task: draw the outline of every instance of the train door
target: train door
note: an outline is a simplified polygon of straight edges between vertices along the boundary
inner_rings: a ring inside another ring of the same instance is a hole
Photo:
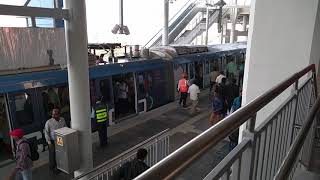
[[[134,74],[132,73],[128,73],[126,74],[116,75],[112,76],[112,83],[114,100],[115,114],[115,118],[118,119],[129,116],[130,115],[136,114],[136,90],[134,80]]]
[[[203,77],[203,81],[204,87],[209,87],[210,83],[210,65],[209,61],[205,61],[203,69],[204,74]]]
[[[203,63],[201,62],[195,62],[194,66],[195,68],[195,73],[194,77],[195,75],[194,79],[201,90],[203,87]]]
[[[13,159],[12,144],[12,140],[9,135],[9,131],[11,130],[10,126],[11,127],[8,114],[8,107],[5,100],[5,97],[1,95],[0,98],[0,164],[3,162],[7,161],[5,160]]]
[[[39,98],[38,97],[39,107],[40,113],[43,124],[45,124],[46,121],[51,118],[51,113],[53,108],[57,108],[60,109],[60,116],[64,118],[66,123],[68,127],[71,127],[70,103],[69,100],[69,92],[67,84],[63,84],[65,85],[60,85],[51,87],[39,88],[36,93]]]
[[[101,98],[102,103],[106,104],[108,107],[109,114],[107,115],[111,116],[108,118],[111,119],[110,124],[111,126],[114,118],[115,118],[114,115],[115,110],[114,107],[114,100],[113,93],[112,82],[111,77],[105,77],[107,78],[103,78],[97,79],[95,81],[95,86],[96,96]]]
[[[29,89],[22,92],[10,93],[8,97],[9,99],[9,106],[11,118],[12,127],[13,129],[18,128],[22,128],[25,132],[27,134],[35,132],[40,131],[43,129],[43,125],[42,120],[39,113],[38,98],[35,92],[35,89]]]
[[[189,63],[188,66],[188,76],[189,80],[194,80],[195,78],[195,68],[194,63]]]

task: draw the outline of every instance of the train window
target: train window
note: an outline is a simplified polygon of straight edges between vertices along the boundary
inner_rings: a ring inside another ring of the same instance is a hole
[[[20,94],[16,95],[14,101],[16,113],[16,121],[18,124],[18,126],[23,126],[31,124],[34,122],[33,106],[32,102],[31,95],[27,93],[22,93],[24,94]]]
[[[102,99],[102,102],[107,103],[111,103],[112,101],[111,97],[111,93],[110,80],[108,79],[103,79],[105,80],[100,80],[99,85],[99,87],[100,93],[102,97],[101,101]]]
[[[194,77],[194,65],[192,62],[190,65],[189,63],[190,72],[189,79],[193,79]]]
[[[210,72],[209,62],[207,61],[206,60],[205,67],[205,74],[209,74]]]
[[[12,153],[11,146],[11,140],[9,134],[9,125],[7,117],[6,108],[5,104],[4,97],[0,96],[0,162],[11,158]]]
[[[61,115],[65,120],[68,126],[70,127],[70,120],[71,122],[70,113],[69,93],[68,87],[66,86],[61,86],[59,87],[49,87],[48,89],[44,89],[41,93],[42,98],[43,108],[45,119],[50,119],[51,117],[51,113],[53,108],[57,108],[60,109],[60,113]]]

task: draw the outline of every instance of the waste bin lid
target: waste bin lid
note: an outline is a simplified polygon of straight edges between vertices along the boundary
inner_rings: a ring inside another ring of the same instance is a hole
[[[61,135],[65,135],[77,132],[76,130],[66,127],[65,127],[55,130],[55,133]]]

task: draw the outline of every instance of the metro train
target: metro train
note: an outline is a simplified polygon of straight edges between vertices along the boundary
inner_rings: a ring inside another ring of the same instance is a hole
[[[120,59],[115,63],[109,63],[102,65],[90,66],[89,70],[90,84],[90,97],[92,106],[101,96],[103,102],[108,105],[110,125],[118,122],[125,118],[137,116],[141,113],[146,112],[173,101],[177,98],[177,94],[176,86],[183,72],[187,73],[190,79],[196,79],[201,89],[210,86],[210,74],[213,70],[226,71],[227,61],[234,60],[238,64],[244,61],[246,49],[246,43],[236,43],[234,44],[229,44],[195,47],[183,47],[173,46],[165,48],[157,48],[149,50],[158,56],[150,59],[143,58],[127,59]],[[46,120],[50,118],[50,112],[53,107],[59,107],[61,111],[61,115],[66,119],[68,126],[70,124],[69,99],[66,69],[55,70],[8,75],[0,76],[0,140],[11,147],[12,141],[8,135],[9,130],[17,128],[21,128],[30,136],[36,132],[41,133],[44,127]],[[95,125],[93,122],[91,130],[95,131]],[[6,157],[0,157],[0,163]],[[122,93],[124,88],[127,93]]]

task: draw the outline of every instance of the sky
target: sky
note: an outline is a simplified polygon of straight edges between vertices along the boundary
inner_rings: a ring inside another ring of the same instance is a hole
[[[143,45],[155,35],[163,26],[163,0],[123,0],[124,6],[124,25],[128,26],[131,35],[115,35],[111,33],[111,30],[115,24],[119,24],[119,0],[86,0],[87,19],[88,43],[107,43],[120,42],[124,44],[134,45],[135,44]],[[1,16],[0,14],[0,27],[26,27],[26,19],[23,17],[15,17]],[[190,0],[173,0],[173,3],[170,3],[169,12],[169,16],[171,17],[186,4]],[[41,7],[50,7],[52,4],[52,0],[31,0],[31,6],[38,5]],[[0,4],[19,5],[23,5],[26,0],[0,0]],[[238,0],[238,4],[246,4],[251,0]]]

